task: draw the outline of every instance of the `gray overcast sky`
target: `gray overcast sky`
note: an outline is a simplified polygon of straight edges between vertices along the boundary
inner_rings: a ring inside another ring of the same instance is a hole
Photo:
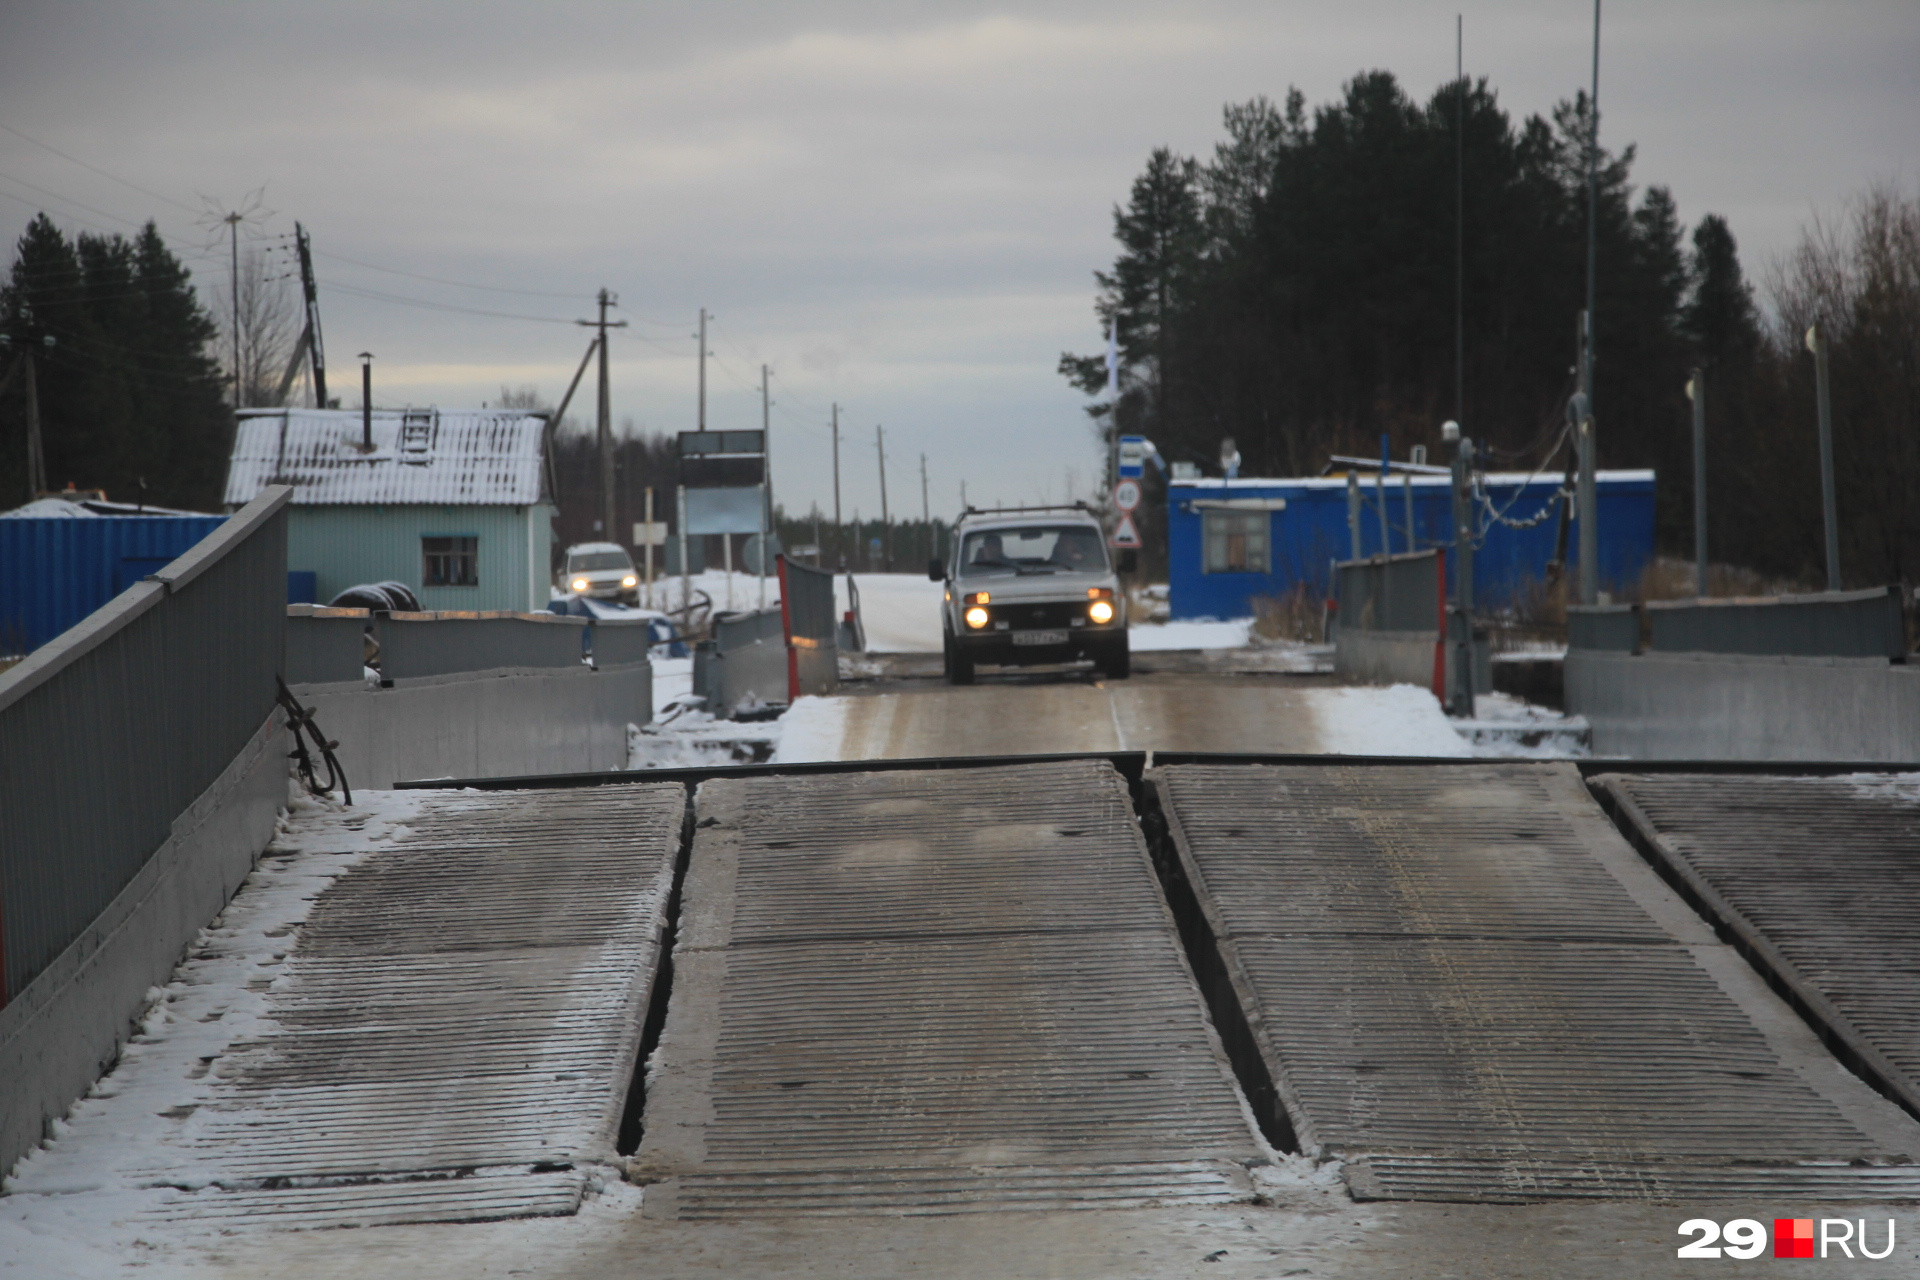
[[[1098,471],[1082,400],[1053,371],[1061,350],[1097,351],[1090,272],[1112,261],[1111,212],[1155,145],[1210,155],[1224,103],[1298,87],[1317,105],[1360,69],[1388,68],[1420,99],[1453,74],[1453,14],[1465,8],[1467,71],[1489,77],[1511,114],[1543,112],[1587,82],[1591,9],[1583,0],[1512,3],[906,3],[236,3],[10,0],[0,6],[0,122],[178,204],[164,203],[0,131],[0,236],[9,248],[38,207],[70,229],[123,229],[153,215],[207,288],[225,284],[225,258],[188,209],[236,205],[264,186],[265,236],[303,222],[313,236],[333,376],[357,404],[357,351],[376,352],[376,402],[470,405],[527,382],[557,399],[588,338],[572,325],[431,310],[366,295],[564,320],[588,315],[595,288],[613,288],[632,327],[612,344],[614,413],[655,431],[694,425],[696,308],[714,311],[709,425],[758,426],[758,365],[774,366],[776,484],[790,512],[832,503],[826,407],[843,404],[845,504],[877,512],[873,425],[887,424],[893,507],[918,515],[918,454],[928,454],[934,509],[953,511],[963,478],[973,499],[1058,500]],[[1809,218],[1877,179],[1914,186],[1920,121],[1920,3],[1612,0],[1602,47],[1603,144],[1638,143],[1637,182],[1670,185],[1688,222],[1711,210],[1728,216],[1754,276]],[[360,264],[514,291],[440,285]]]

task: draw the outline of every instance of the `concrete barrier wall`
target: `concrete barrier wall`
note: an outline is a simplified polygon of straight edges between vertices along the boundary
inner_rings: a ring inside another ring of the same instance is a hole
[[[1920,763],[1920,666],[1891,664],[1883,659],[1780,657],[1704,654],[1627,654],[1570,648],[1565,665],[1566,710],[1589,720],[1594,754],[1649,759],[1832,760],[1883,763]]]
[[[652,719],[652,670],[646,661],[592,669],[578,665],[556,669],[511,669],[397,680],[391,688],[368,688],[363,683],[299,686],[294,691],[327,736],[340,742],[336,753],[353,787],[383,789],[403,780],[490,777],[622,769],[627,759],[626,728]]]
[[[1335,636],[1335,674],[1344,679],[1367,684],[1412,684],[1432,689],[1434,673],[1434,648],[1438,631],[1388,631],[1351,629],[1342,622]],[[1484,693],[1492,690],[1491,652],[1486,639],[1475,640],[1475,692]],[[1450,679],[1454,652],[1450,646],[1445,655]]]

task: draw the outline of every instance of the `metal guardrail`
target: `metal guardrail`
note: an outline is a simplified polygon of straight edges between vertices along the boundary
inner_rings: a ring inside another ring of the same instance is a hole
[[[1869,590],[1771,597],[1711,599],[1652,602],[1645,606],[1651,629],[1652,651],[1788,656],[1883,658],[1899,661],[1906,653],[1902,592],[1897,585]]]
[[[1435,632],[1440,630],[1442,584],[1439,551],[1427,550],[1336,563],[1340,627],[1344,629],[1379,631]]]
[[[1629,653],[1640,652],[1641,607],[1634,604],[1612,605],[1570,605],[1566,608],[1568,648]]]
[[[183,555],[134,585],[0,677],[0,1006],[18,994],[105,909],[167,839],[173,823],[228,768],[274,710],[285,636],[287,486],[272,486]]]

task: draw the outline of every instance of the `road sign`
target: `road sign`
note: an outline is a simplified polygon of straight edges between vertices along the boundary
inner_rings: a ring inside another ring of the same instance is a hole
[[[1123,512],[1130,513],[1139,507],[1142,496],[1140,483],[1133,479],[1122,479],[1114,486],[1113,499],[1116,508]]]
[[[665,546],[668,539],[668,527],[666,522],[633,522],[632,546]]]
[[[1139,549],[1142,543],[1131,513],[1123,512],[1109,540],[1109,546],[1120,549]]]
[[[1120,437],[1118,444],[1118,469],[1117,473],[1119,478],[1138,478],[1142,476],[1147,455],[1147,442],[1144,436],[1129,435]]]

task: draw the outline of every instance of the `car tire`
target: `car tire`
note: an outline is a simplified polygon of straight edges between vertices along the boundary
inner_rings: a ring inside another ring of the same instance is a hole
[[[1103,676],[1110,679],[1126,679],[1130,677],[1130,647],[1124,634],[1118,642],[1110,647],[1105,655],[1098,661],[1097,666]]]

